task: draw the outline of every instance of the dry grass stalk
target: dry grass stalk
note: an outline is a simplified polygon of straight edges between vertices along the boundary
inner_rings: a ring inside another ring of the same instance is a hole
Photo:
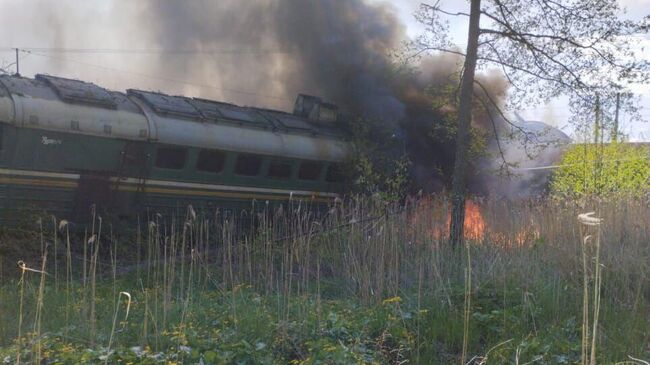
[[[583,272],[583,313],[582,336],[582,353],[581,360],[583,365],[596,365],[596,356],[599,318],[601,298],[601,265],[600,261],[601,239],[601,227],[602,219],[594,216],[595,212],[578,214],[578,222],[585,226],[596,228],[596,237],[594,251],[593,290],[593,307],[591,332],[591,344],[589,345],[589,285],[588,258],[589,246],[588,244],[592,237],[591,235],[583,234],[582,250]]]
[[[251,214],[239,216],[216,214],[209,219],[188,209],[184,219],[168,222],[157,214],[136,238],[142,240],[143,263],[137,265],[143,315],[138,340],[142,346],[150,345],[158,351],[164,342],[164,332],[176,328],[185,321],[194,299],[201,291],[230,289],[227,298],[233,318],[239,322],[244,314],[239,307],[244,287],[250,285],[255,291],[277,296],[277,317],[280,331],[289,327],[284,325],[306,314],[302,305],[315,290],[320,327],[321,299],[337,295],[353,296],[366,304],[376,303],[385,297],[417,292],[417,309],[426,308],[428,299],[433,298],[446,308],[455,308],[463,299],[463,363],[472,357],[471,316],[483,288],[497,283],[503,290],[503,309],[509,304],[505,294],[514,287],[535,295],[524,295],[524,315],[533,317],[533,333],[541,323],[534,311],[540,304],[552,302],[557,314],[568,304],[583,312],[581,356],[585,365],[595,359],[601,298],[614,297],[640,311],[646,307],[645,287],[638,282],[647,276],[647,265],[643,261],[649,231],[642,228],[649,209],[638,202],[624,202],[627,215],[601,232],[593,214],[580,215],[579,225],[565,225],[569,218],[574,219],[573,207],[563,203],[549,202],[513,206],[500,202],[486,202],[482,209],[486,225],[485,236],[464,246],[466,257],[460,257],[443,243],[440,227],[445,227],[446,201],[440,197],[403,204],[388,205],[364,199],[337,204],[321,216],[315,216],[297,202],[272,212],[259,213],[252,224]],[[101,274],[99,244],[101,238],[101,218],[97,217],[84,248],[90,264],[83,269],[84,305],[80,310],[83,318],[96,318],[98,325],[88,332],[107,335],[111,326],[99,326],[106,314],[93,307],[96,276]],[[66,304],[73,302],[74,289],[70,235],[65,222],[61,220],[58,231],[66,230]],[[24,265],[18,327],[31,318],[31,313],[23,313],[23,299],[31,304],[25,281],[31,270]],[[575,298],[567,298],[562,283],[579,278],[580,260],[582,264],[582,285]],[[111,239],[111,270],[114,288],[118,282],[117,240]],[[553,292],[551,302],[537,293],[539,283],[546,283]],[[601,280],[602,264],[616,268],[605,283]],[[622,208],[602,208],[603,214],[622,215]],[[66,323],[75,322],[74,311],[66,309]],[[454,296],[455,288],[464,288],[464,299]],[[503,329],[510,328],[504,310]],[[618,237],[626,237],[619,245]]]
[[[106,352],[107,350],[106,358],[104,363],[107,364],[110,357],[111,351],[111,347],[113,342],[114,334],[117,338],[116,328],[117,320],[119,309],[119,302],[121,297],[123,296],[127,299],[126,308],[125,314],[123,322],[123,330],[126,325],[128,319],[130,308],[132,301],[131,294],[127,292],[120,292],[117,298],[115,305],[115,309],[113,317],[112,326],[110,334],[108,346]]]

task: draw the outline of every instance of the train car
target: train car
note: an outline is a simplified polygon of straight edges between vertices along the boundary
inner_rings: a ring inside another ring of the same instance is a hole
[[[347,135],[340,125],[336,107],[312,96],[298,95],[293,113],[234,105],[222,102],[130,89],[125,93],[111,91],[88,82],[38,74],[33,79],[14,75],[0,75],[0,215],[3,222],[13,221],[27,212],[40,211],[73,221],[80,221],[89,216],[90,206],[123,218],[144,212],[168,212],[192,206],[226,210],[246,209],[254,202],[261,204],[286,202],[290,199],[315,204],[326,204],[338,196],[344,185],[340,167],[352,150]]]

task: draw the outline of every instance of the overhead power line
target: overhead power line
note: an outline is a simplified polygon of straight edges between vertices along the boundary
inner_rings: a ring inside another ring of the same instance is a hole
[[[530,171],[541,170],[558,169],[563,167],[567,167],[581,165],[585,162],[580,163],[563,164],[555,165],[551,165],[531,167],[513,168],[514,171]],[[600,161],[603,162],[618,162],[631,161],[631,159],[611,159],[607,160]],[[650,155],[646,157],[643,157],[643,159],[650,159]],[[592,163],[596,163],[595,161]]]
[[[295,52],[291,49],[279,48],[223,48],[201,49],[151,49],[147,48],[137,49],[113,48],[72,48],[50,47],[19,47],[19,49],[27,51],[43,53],[61,53],[84,54],[161,54],[165,55],[176,54],[182,55],[189,54],[209,54],[213,55],[220,54],[286,54]],[[17,47],[0,47],[1,51],[13,51]]]
[[[212,85],[189,82],[183,80],[157,75],[148,74],[121,69],[79,61],[71,59],[48,55],[24,49],[19,50],[24,53],[60,61],[73,63],[85,66],[92,67],[109,71],[132,75],[145,78],[187,85],[203,88],[212,89],[226,92],[267,98],[286,101],[290,101],[289,99],[272,95],[257,93],[229,88],[219,87]]]

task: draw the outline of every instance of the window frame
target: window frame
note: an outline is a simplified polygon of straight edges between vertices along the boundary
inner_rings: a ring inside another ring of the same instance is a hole
[[[235,176],[251,178],[252,177],[260,177],[264,163],[264,156],[256,154],[250,153],[237,153],[234,159],[233,167],[232,172]],[[241,157],[250,157],[259,159],[259,166],[258,166],[255,174],[245,174],[237,171],[239,162]]]
[[[273,158],[269,160],[267,169],[266,170],[265,177],[275,180],[279,180],[284,181],[291,180],[294,178],[296,171],[295,165],[295,161],[289,159]],[[286,177],[282,176],[272,176],[270,175],[273,164],[278,164],[285,165],[289,167],[289,173]]]
[[[188,159],[189,155],[189,151],[187,147],[173,146],[164,145],[164,146],[156,146],[155,157],[153,163],[155,168],[160,169],[174,171],[180,171],[184,170],[187,166]],[[183,153],[182,165],[178,168],[162,166],[159,166],[159,159],[161,150],[173,150],[182,151]]]
[[[310,181],[314,182],[318,181],[322,181],[324,172],[326,165],[323,161],[313,160],[304,160],[300,162],[297,173],[298,179],[302,181]],[[319,164],[320,166],[319,172],[317,177],[313,178],[305,178],[301,177],[301,170],[304,164]]]
[[[200,148],[202,149],[198,149],[196,156],[196,160],[194,166],[195,170],[200,173],[204,173],[216,175],[218,174],[222,174],[226,171],[228,159],[228,153],[222,150],[216,149]],[[205,169],[199,169],[199,165],[201,158],[202,153],[211,153],[220,154],[222,157],[221,167],[220,170],[216,171]]]

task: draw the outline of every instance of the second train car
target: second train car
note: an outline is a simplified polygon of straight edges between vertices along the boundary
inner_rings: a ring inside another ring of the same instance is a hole
[[[254,200],[259,204],[283,202],[293,199],[315,204],[325,204],[338,196],[344,186],[340,167],[352,151],[346,132],[339,126],[337,107],[312,96],[298,95],[293,113],[234,105],[216,101],[131,89],[124,93],[109,90],[88,82],[38,74],[33,79],[11,74],[0,76],[0,213],[2,221],[11,221],[29,211],[38,210],[50,213],[62,219],[84,220],[92,206],[122,217],[129,217],[145,210],[152,212],[167,212],[192,206],[226,210],[247,209]]]

